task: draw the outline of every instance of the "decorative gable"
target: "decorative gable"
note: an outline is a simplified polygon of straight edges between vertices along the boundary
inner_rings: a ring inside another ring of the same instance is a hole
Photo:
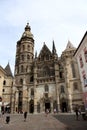
[[[44,44],[42,48],[38,57],[39,60],[50,60],[48,59],[52,58],[52,54],[48,47],[47,47],[45,43]]]

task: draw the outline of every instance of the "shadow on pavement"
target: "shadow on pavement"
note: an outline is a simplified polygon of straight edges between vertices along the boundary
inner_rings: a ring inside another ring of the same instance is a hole
[[[69,130],[79,130],[77,129],[82,130],[87,130],[87,120],[83,120],[82,117],[82,115],[79,115],[79,119],[77,121],[75,115],[69,114],[65,115],[67,114],[60,115],[62,114],[58,114],[56,115],[52,115],[61,122],[68,126],[69,128]]]

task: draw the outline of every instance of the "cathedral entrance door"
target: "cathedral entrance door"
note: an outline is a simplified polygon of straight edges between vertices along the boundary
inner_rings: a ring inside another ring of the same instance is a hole
[[[66,102],[62,102],[62,112],[67,112],[67,103]]]
[[[34,112],[34,100],[31,99],[29,103],[29,112],[32,113]]]
[[[50,102],[46,102],[45,105],[45,112],[48,108],[50,113],[51,110],[50,105]]]

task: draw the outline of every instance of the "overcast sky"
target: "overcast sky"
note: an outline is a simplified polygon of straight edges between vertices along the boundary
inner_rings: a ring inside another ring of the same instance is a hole
[[[13,73],[14,69],[16,51],[16,44],[17,42],[21,37],[24,31],[24,29],[28,21],[31,28],[31,32],[33,33],[35,42],[35,49],[34,49],[39,55],[40,50],[42,49],[43,43],[44,42],[45,42],[49,49],[52,50],[52,41],[54,40],[58,56],[60,56],[62,52],[66,47],[68,40],[77,48],[83,36],[87,29],[87,0],[0,0],[0,65],[4,68],[7,64],[9,62]]]

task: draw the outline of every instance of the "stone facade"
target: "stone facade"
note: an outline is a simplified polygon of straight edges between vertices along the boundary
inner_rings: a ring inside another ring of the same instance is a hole
[[[0,106],[0,112],[2,108],[3,111],[8,111],[9,110],[10,112],[11,108],[11,101],[12,97],[11,99],[12,92],[13,80],[13,78],[9,64],[9,62],[5,68],[4,70],[0,65],[0,99],[1,97]]]
[[[16,51],[15,66],[15,72],[13,85],[12,106],[12,112],[21,112],[26,110],[30,113],[35,113],[39,112],[41,113],[46,111],[47,108],[52,113],[55,107],[57,111],[67,112],[69,111],[73,111],[73,109],[76,104],[80,105],[82,102],[82,92],[78,69],[77,62],[73,55],[76,49],[73,46],[69,40],[66,49],[62,52],[62,56],[58,57],[54,41],[53,40],[52,46],[52,50],[51,52],[45,43],[44,43],[42,48],[39,54],[37,56],[37,52],[36,52],[34,57],[34,40],[32,32],[31,34],[31,29],[28,23],[25,28],[25,30],[21,38],[17,43]]]

